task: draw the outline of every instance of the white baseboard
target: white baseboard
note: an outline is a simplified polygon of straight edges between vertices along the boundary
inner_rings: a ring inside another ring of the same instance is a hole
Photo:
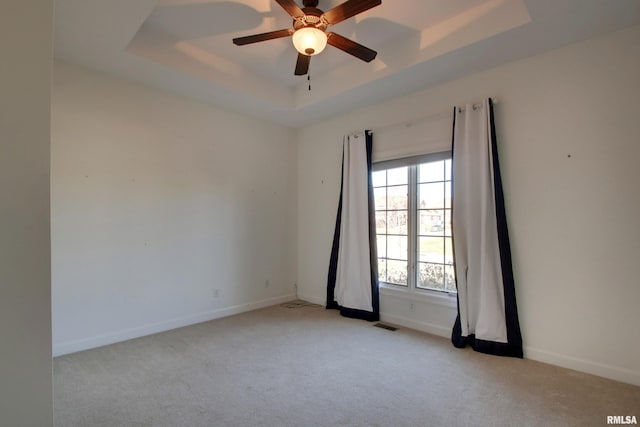
[[[598,376],[618,381],[635,385],[640,385],[640,372],[638,372],[614,366],[546,351],[530,347],[525,347],[524,352],[525,358]],[[450,339],[452,330],[441,326],[386,313],[381,313],[381,321],[386,322],[439,336]]]
[[[99,347],[174,329],[254,310],[290,301],[296,299],[296,295],[290,294],[247,303],[203,312],[123,330],[113,332],[93,337],[65,342],[53,345],[53,356],[59,356]]]
[[[451,337],[451,328],[441,326],[411,319],[405,317],[387,313],[381,312],[380,316],[382,321],[424,332],[443,337]],[[302,300],[321,305],[326,305],[326,297],[319,297],[314,295],[298,293],[298,298]]]
[[[324,297],[307,294],[290,294],[204,312],[137,327],[79,340],[65,342],[53,345],[53,356],[59,356],[115,343],[194,324],[242,313],[290,301],[296,298],[324,306],[326,302]],[[640,386],[640,372],[551,352],[531,347],[524,347],[525,358],[607,378],[622,382]],[[447,338],[451,337],[451,328],[425,322],[383,312],[381,316],[381,321]]]
[[[312,303],[317,304],[324,306],[326,305],[326,297],[322,296],[323,297],[314,296],[314,295],[298,293],[297,297],[298,299]]]
[[[635,385],[640,385],[640,372],[630,370],[596,362],[555,353],[531,347],[524,347],[524,354],[525,358],[602,377],[618,381]],[[450,339],[452,330],[451,327],[446,327],[439,325],[412,319],[387,312],[381,312],[381,320],[395,325],[409,328]],[[298,294],[298,298],[310,302],[325,305],[325,297],[319,297],[308,294]]]
[[[445,338],[451,338],[451,328],[412,319],[392,314],[381,312],[380,316],[382,321],[416,330]]]
[[[618,381],[635,385],[640,385],[640,372],[634,371],[584,359],[577,358],[530,347],[524,347],[524,354],[525,358],[582,372]]]

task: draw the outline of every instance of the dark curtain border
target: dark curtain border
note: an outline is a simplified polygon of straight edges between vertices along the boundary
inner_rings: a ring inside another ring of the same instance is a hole
[[[490,126],[493,169],[495,202],[499,248],[503,281],[505,308],[505,318],[507,334],[507,343],[502,343],[477,339],[474,335],[462,336],[460,316],[460,309],[459,298],[457,298],[458,313],[453,328],[451,340],[455,347],[460,348],[470,345],[475,351],[500,356],[523,358],[523,347],[516,300],[514,279],[505,205],[498,155],[493,102],[489,97]],[[452,159],[455,146],[454,133],[452,133]],[[456,116],[454,107],[453,129],[455,133],[455,124]]]
[[[380,320],[379,311],[379,289],[377,263],[377,249],[375,219],[375,208],[372,181],[372,132],[365,130],[367,158],[368,182],[369,227],[371,280],[372,312],[344,307],[340,306],[335,300],[335,286],[336,282],[342,211],[342,203],[344,179],[344,152],[343,152],[340,196],[338,206],[328,273],[326,309],[335,309],[339,310],[341,315],[345,317],[360,319],[373,322]]]

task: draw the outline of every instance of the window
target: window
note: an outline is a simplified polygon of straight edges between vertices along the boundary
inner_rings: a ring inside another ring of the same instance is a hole
[[[376,163],[374,167],[373,178],[376,218],[379,281],[384,283],[409,289],[432,290],[456,293],[451,230],[451,157],[449,152]]]

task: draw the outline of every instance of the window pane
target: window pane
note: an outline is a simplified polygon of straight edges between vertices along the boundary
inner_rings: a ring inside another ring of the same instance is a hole
[[[438,161],[436,162],[426,163],[419,166],[418,182],[425,182],[444,181],[444,161]]]
[[[380,259],[379,257],[378,262],[378,280],[384,282],[386,282],[386,260],[384,259]]]
[[[408,211],[404,210],[405,211],[388,211],[387,214],[388,221],[387,226],[387,234],[400,234],[407,235],[408,231],[407,227],[408,219]]]
[[[408,278],[407,269],[407,261],[401,261],[387,260],[387,282],[400,285],[407,286],[407,276]]]
[[[451,170],[452,161],[449,159],[450,160],[445,160],[445,179],[447,180],[451,180],[451,175],[452,177]]]
[[[382,210],[386,209],[386,189],[387,188],[384,187],[380,188],[375,188],[374,191],[375,209],[378,210]]]
[[[422,235],[444,235],[445,223],[445,210],[419,210],[419,233]]]
[[[454,267],[452,266],[445,266],[445,290],[449,291],[450,292],[457,292],[457,290],[455,282],[455,274]]]
[[[444,208],[444,182],[439,183],[421,184],[419,186],[419,200],[418,209],[425,209]]]
[[[444,264],[444,245],[443,238],[437,237],[419,237],[419,244],[418,249],[419,261],[424,261],[437,263]]]
[[[444,219],[445,235],[448,236],[452,236],[451,221],[451,210],[445,210],[445,221]]]
[[[408,260],[408,252],[407,248],[408,238],[405,236],[387,236],[387,258],[392,258],[398,260]]]
[[[387,222],[386,218],[387,212],[385,211],[376,211],[375,215],[376,219],[376,233],[379,234],[386,234],[387,232]]]
[[[408,167],[400,167],[402,168],[391,169],[387,170],[387,185],[391,185],[408,184]]]
[[[445,266],[437,264],[425,263],[419,263],[419,273],[418,282],[417,286],[421,288],[428,288],[433,289],[444,290],[444,278]]]
[[[446,182],[445,185],[445,207],[447,208],[451,208],[451,182]]]
[[[372,174],[372,182],[374,187],[378,187],[385,186],[386,184],[386,172],[387,171],[384,170],[380,171],[374,171]]]
[[[445,247],[445,263],[448,264],[452,265],[453,263],[453,257],[452,242],[452,238],[446,238],[444,239]]]
[[[408,186],[406,185],[387,187],[388,197],[388,205],[387,209],[408,209]]]
[[[386,258],[387,257],[386,252],[386,236],[382,235],[384,236],[377,236],[377,253],[378,257],[382,258]]]

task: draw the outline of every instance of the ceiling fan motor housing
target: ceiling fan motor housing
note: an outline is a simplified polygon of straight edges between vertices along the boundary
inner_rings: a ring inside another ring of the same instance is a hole
[[[306,7],[301,10],[304,12],[305,16],[297,19],[294,19],[293,24],[294,29],[297,30],[304,27],[314,27],[319,29],[325,31],[328,26],[326,20],[322,19],[323,11],[317,8],[313,7]]]

